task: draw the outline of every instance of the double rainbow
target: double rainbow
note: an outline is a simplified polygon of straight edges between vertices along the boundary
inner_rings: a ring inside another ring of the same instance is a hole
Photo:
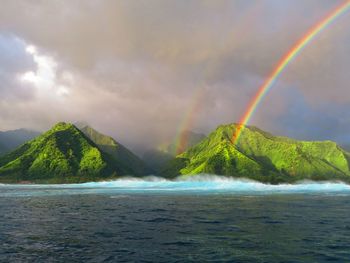
[[[231,142],[236,145],[240,137],[244,128],[249,122],[252,116],[263,99],[281,74],[293,59],[295,59],[300,52],[320,33],[326,28],[330,25],[339,17],[343,14],[350,9],[350,0],[347,0],[342,4],[330,13],[318,23],[309,30],[282,58],[268,77],[263,83],[258,90],[258,91],[250,102],[244,114],[241,118],[235,131],[232,136]]]
[[[187,148],[189,139],[189,135],[188,131],[192,129],[201,106],[204,95],[204,90],[202,86],[204,85],[204,81],[202,81],[192,97],[188,108],[182,119],[180,124],[177,130],[174,143],[175,147],[173,154],[177,155],[183,152]],[[237,23],[238,27],[233,30],[229,35],[228,33],[227,45],[230,45],[232,48],[232,41],[231,37],[239,36],[240,39],[244,38],[252,24],[254,23],[257,18],[262,6],[261,1],[258,1],[249,9],[246,12],[242,17],[240,23]]]

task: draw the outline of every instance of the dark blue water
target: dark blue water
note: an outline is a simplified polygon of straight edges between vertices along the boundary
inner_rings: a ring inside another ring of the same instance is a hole
[[[138,191],[109,188],[86,188],[30,186],[2,186],[0,194],[0,262],[204,262],[208,261],[245,262],[350,262],[350,196],[348,191],[299,193],[257,193],[253,191],[241,193],[224,191],[213,191],[204,194],[195,190],[185,192],[153,191],[138,188]]]

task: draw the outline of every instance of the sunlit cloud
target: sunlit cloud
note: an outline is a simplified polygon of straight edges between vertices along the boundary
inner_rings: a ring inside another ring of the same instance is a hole
[[[31,55],[36,65],[36,69],[33,71],[28,71],[20,75],[19,79],[23,82],[29,83],[31,84],[40,91],[44,92],[49,91],[54,93],[59,96],[66,96],[70,94],[69,87],[59,84],[58,81],[57,66],[58,68],[57,62],[52,57],[45,55],[40,54],[35,46],[31,45],[28,45],[25,50],[29,54]],[[66,73],[63,77],[66,81],[72,82],[73,78],[72,74]]]
[[[194,131],[208,133],[220,124],[238,121],[255,92],[284,53],[311,27],[343,0],[282,1],[266,0],[238,1],[163,1],[159,0],[139,1],[87,1],[72,1],[64,5],[59,1],[42,1],[34,5],[29,1],[5,1],[0,8],[0,121],[0,129],[27,127],[47,129],[57,121],[85,121],[128,145],[145,144],[152,147],[166,141],[172,141],[181,122],[191,109],[194,91],[199,88],[203,88],[203,97],[199,102],[200,108],[190,128]],[[278,135],[298,135],[300,139],[318,138],[327,139],[349,138],[350,120],[345,113],[350,110],[350,94],[348,90],[350,61],[349,57],[350,17],[347,13],[326,30],[293,61],[262,103],[250,123]],[[304,124],[309,118],[300,118],[299,114],[289,114],[305,101],[304,113],[313,112],[312,116],[329,116],[329,122],[337,124],[339,128],[325,129],[320,118],[312,126]],[[334,112],[330,110],[338,104],[348,110],[337,107]],[[298,96],[291,96],[289,90],[297,92]]]
[[[32,54],[32,55],[37,53],[36,47],[32,45],[30,45],[26,47],[26,52],[30,54]]]

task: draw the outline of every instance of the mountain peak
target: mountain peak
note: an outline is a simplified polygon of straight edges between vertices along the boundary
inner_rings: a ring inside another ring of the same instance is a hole
[[[50,130],[53,131],[63,130],[75,127],[73,124],[65,122],[60,122],[56,123]]]
[[[56,124],[48,131],[33,140],[26,143],[10,153],[0,158],[0,180],[4,182],[28,181],[61,183],[66,182],[78,182],[100,180],[104,178],[110,178],[123,175],[135,175],[133,171],[132,163],[127,165],[122,161],[114,158],[100,149],[96,144],[72,124],[63,122]]]
[[[206,139],[179,155],[164,168],[164,176],[187,175],[202,173],[211,173],[239,177],[245,177],[266,182],[290,182],[303,179],[312,179],[316,180],[325,179],[337,179],[350,181],[350,171],[349,167],[350,159],[350,154],[340,148],[336,143],[328,141],[322,142],[297,141],[286,137],[278,137],[253,126],[245,126],[237,144],[232,144],[231,138],[238,126],[237,124],[219,125]]]
[[[81,129],[85,127],[90,126],[87,122],[83,121],[80,121],[72,123],[79,129]]]

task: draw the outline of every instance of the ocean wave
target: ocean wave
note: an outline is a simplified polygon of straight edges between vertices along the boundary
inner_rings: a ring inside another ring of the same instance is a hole
[[[119,188],[132,189],[179,191],[216,191],[249,192],[330,192],[350,192],[350,185],[337,181],[322,181],[318,182],[312,181],[300,181],[294,184],[279,184],[277,185],[267,184],[243,178],[236,178],[205,174],[204,174],[186,177],[179,177],[173,180],[168,180],[154,176],[141,178],[125,178],[113,181],[88,183],[80,184],[80,186],[87,187]]]
[[[150,176],[139,178],[126,177],[111,181],[95,182],[76,184],[64,184],[42,185],[35,184],[29,185],[1,185],[2,188],[10,188],[15,189],[24,188],[28,190],[33,189],[79,190],[89,192],[101,192],[105,191],[140,192],[173,192],[220,193],[257,193],[261,194],[280,193],[350,193],[350,185],[342,182],[334,181],[323,181],[319,182],[311,181],[301,181],[294,184],[280,184],[276,185],[266,184],[248,179],[236,178],[205,174],[193,176],[182,176],[172,180],[168,180],[160,177]]]

